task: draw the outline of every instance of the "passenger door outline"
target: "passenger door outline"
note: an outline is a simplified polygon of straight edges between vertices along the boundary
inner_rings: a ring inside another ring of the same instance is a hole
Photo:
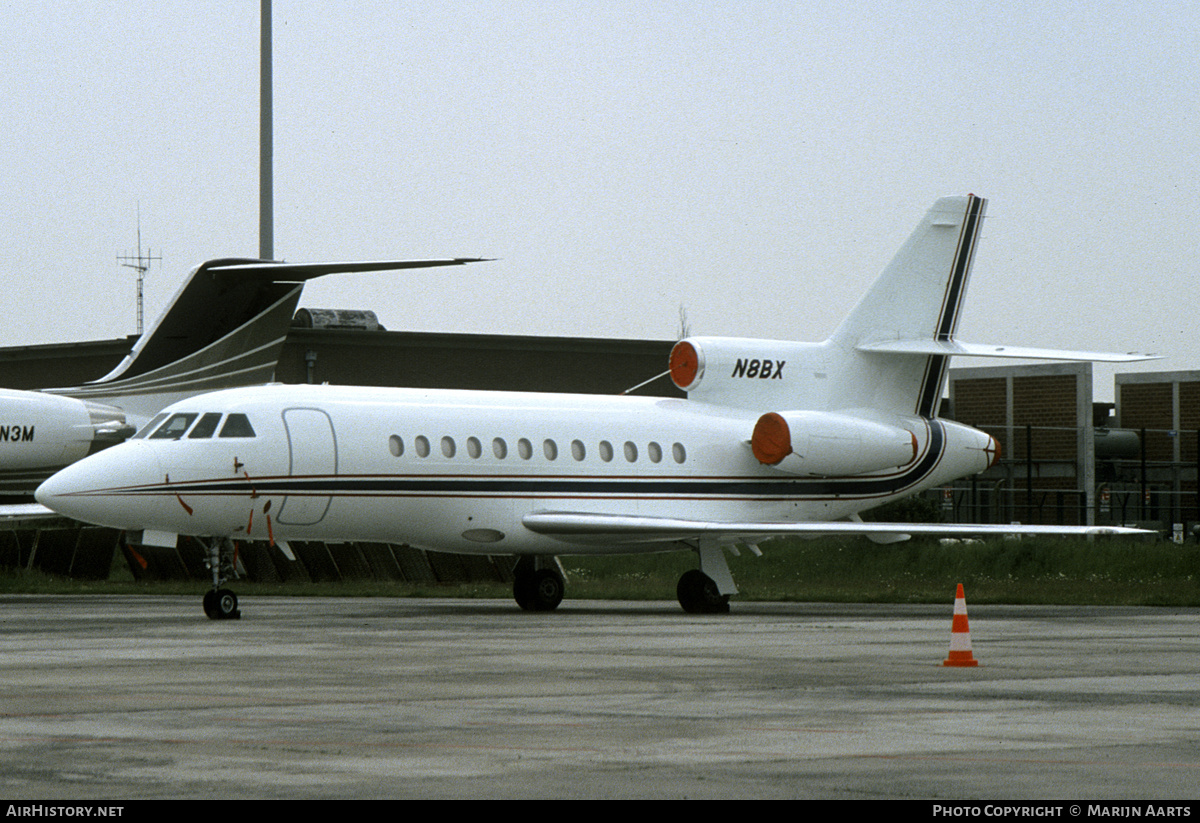
[[[291,481],[290,487],[297,491],[285,497],[276,518],[278,523],[286,525],[315,525],[323,519],[329,510],[331,499],[329,494],[315,494],[305,488],[316,490],[328,487],[328,480],[337,474],[337,441],[332,421],[325,411],[315,408],[300,407],[283,409],[282,416],[288,439],[289,455],[289,477],[305,479]]]

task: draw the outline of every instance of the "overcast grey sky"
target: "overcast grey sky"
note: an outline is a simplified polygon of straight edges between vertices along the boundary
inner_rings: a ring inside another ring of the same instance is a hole
[[[1200,15],[1190,3],[967,2],[520,2],[327,2],[275,0],[275,256],[295,261],[460,256],[499,258],[464,269],[326,278],[307,287],[303,305],[374,309],[389,329],[672,339],[684,304],[693,333],[819,340],[852,306],[938,195],[974,192],[991,200],[959,338],[969,341],[1164,353],[1154,369],[1200,369],[1195,333],[1197,222],[1187,199],[1200,178],[1200,106],[1195,65]],[[82,1],[56,3],[8,2],[0,29],[3,237],[0,270],[9,316],[0,346],[115,337],[135,331],[135,279],[115,258],[134,247],[138,203],[144,242],[164,258],[147,280],[147,323],[160,312],[191,266],[209,257],[257,255],[258,2]],[[1111,392],[1111,372],[1097,371],[1098,393]]]

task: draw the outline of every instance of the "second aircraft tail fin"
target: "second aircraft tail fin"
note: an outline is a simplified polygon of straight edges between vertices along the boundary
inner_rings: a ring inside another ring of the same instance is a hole
[[[113,403],[147,416],[180,397],[212,390],[269,382],[273,374],[305,281],[327,274],[367,272],[460,265],[478,260],[465,258],[425,260],[295,264],[251,259],[230,258],[207,261],[194,269],[161,316],[137,341],[130,352],[109,374],[84,386],[48,390],[56,394]]]

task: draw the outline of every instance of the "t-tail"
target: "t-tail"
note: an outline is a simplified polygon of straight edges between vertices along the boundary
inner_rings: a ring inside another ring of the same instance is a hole
[[[902,352],[880,353],[867,348],[880,343],[952,341],[961,314],[986,207],[986,200],[972,195],[939,199],[863,298],[827,341],[845,376],[835,398],[839,404],[931,418],[936,416],[950,358],[946,355]]]
[[[816,343],[730,338],[690,338],[677,344],[671,358],[671,374],[677,385],[689,392],[690,399],[757,409],[794,408],[825,412],[869,409],[881,412],[933,417],[936,413],[948,357],[926,353],[883,354],[862,349],[876,343],[918,340],[952,340],[963,302],[986,203],[985,199],[971,195],[939,199],[863,298],[826,342]]]

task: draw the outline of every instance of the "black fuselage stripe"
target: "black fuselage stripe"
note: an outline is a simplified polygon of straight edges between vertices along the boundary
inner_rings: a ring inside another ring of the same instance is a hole
[[[938,421],[931,421],[929,446],[918,462],[906,470],[889,476],[833,478],[633,478],[509,477],[366,476],[278,477],[189,482],[97,490],[82,496],[101,495],[136,496],[294,495],[301,496],[508,496],[541,497],[603,496],[642,498],[686,496],[692,497],[771,498],[872,497],[897,493],[922,481],[938,466],[944,453],[945,429]]]

